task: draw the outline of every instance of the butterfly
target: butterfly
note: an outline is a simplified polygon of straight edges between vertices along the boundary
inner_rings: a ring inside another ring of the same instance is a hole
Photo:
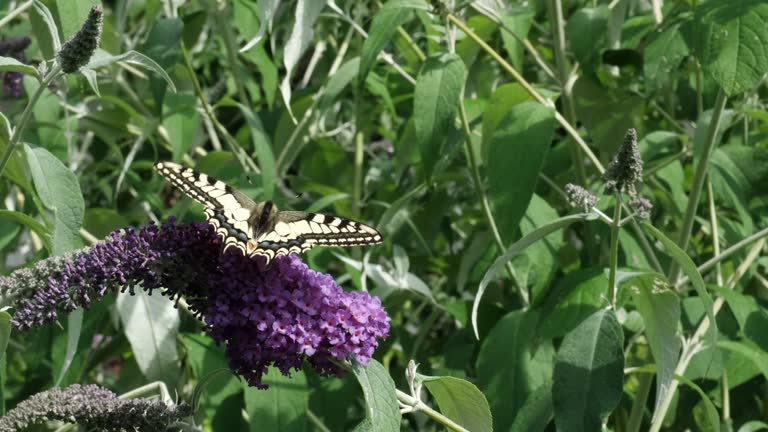
[[[382,237],[377,230],[369,226],[349,219],[316,213],[297,211],[280,211],[272,201],[256,202],[238,190],[208,175],[172,162],[157,162],[153,165],[157,172],[195,201],[203,204],[207,222],[212,225],[223,241],[223,252],[233,246],[248,257],[259,256],[265,257],[267,266],[276,256],[302,253],[317,245],[336,246],[368,245],[382,243]]]

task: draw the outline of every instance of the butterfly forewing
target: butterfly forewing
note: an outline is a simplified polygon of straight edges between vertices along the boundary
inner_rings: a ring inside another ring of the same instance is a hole
[[[223,240],[225,249],[234,246],[244,254],[250,256],[258,255],[266,257],[267,263],[277,256],[302,253],[317,245],[344,246],[376,244],[382,241],[381,235],[373,228],[364,224],[344,218],[320,214],[295,211],[285,211],[270,213],[271,203],[263,205],[258,204],[237,190],[207,175],[174,163],[166,162],[159,162],[154,165],[158,172],[193,199],[204,205],[206,218]],[[261,222],[268,219],[269,230],[256,233],[256,228],[250,223],[255,220]]]
[[[208,175],[174,163],[166,162],[159,162],[154,165],[159,173],[187,195],[205,206],[204,212],[208,222],[214,227],[224,243],[224,249],[234,246],[246,254],[248,240],[252,237],[252,229],[248,222],[251,213],[256,204],[246,196],[222,182]]]

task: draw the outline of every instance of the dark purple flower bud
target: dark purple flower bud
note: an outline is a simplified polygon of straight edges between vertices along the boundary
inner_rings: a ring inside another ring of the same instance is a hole
[[[635,212],[636,216],[642,219],[647,219],[650,217],[653,206],[649,200],[643,197],[639,197],[634,199],[630,202],[630,206]]]
[[[31,43],[31,38],[26,37],[9,38],[0,41],[0,56],[11,57],[21,62],[26,62],[26,57],[24,51]],[[23,83],[24,75],[19,72],[6,72],[3,77],[3,85],[4,93],[15,98],[21,97],[23,93]]]
[[[72,73],[77,71],[89,62],[95,51],[98,46],[101,34],[103,13],[101,7],[97,5],[92,7],[89,14],[80,30],[76,33],[66,42],[61,47],[58,53],[58,57],[62,70],[66,73]]]
[[[589,211],[597,203],[598,199],[596,195],[590,191],[578,185],[568,183],[565,187],[565,192],[567,195],[569,205],[581,208],[585,211]]]
[[[177,224],[171,221],[159,227],[153,225],[112,233],[110,239],[66,258],[48,258],[31,269],[18,270],[7,277],[0,277],[0,291],[4,305],[15,305],[14,324],[21,329],[56,320],[58,311],[71,311],[78,307],[87,307],[111,290],[118,289],[132,293],[137,286],[150,292],[162,288],[161,294],[175,299],[183,295],[190,307],[205,324],[205,330],[219,343],[225,344],[230,367],[255,387],[266,388],[261,379],[269,366],[275,366],[286,376],[306,360],[322,374],[341,374],[344,370],[335,363],[351,356],[366,365],[378,344],[378,340],[389,334],[389,319],[378,298],[362,292],[347,292],[337,285],[331,276],[313,271],[296,256],[278,257],[265,269],[261,258],[251,260],[234,249],[220,255],[221,240],[207,223]]]
[[[623,142],[603,175],[603,179],[605,182],[605,189],[607,193],[621,193],[626,192],[634,199],[637,195],[637,185],[642,182],[643,174],[643,164],[637,144],[637,137],[635,129],[630,128],[627,132]]]
[[[21,402],[0,419],[0,432],[10,432],[24,430],[29,427],[50,420],[78,423],[90,430],[113,431],[139,430],[144,431],[165,431],[173,423],[193,414],[191,406],[184,404],[169,406],[160,401],[140,399],[120,399],[112,392],[97,385],[85,385],[74,384],[64,389],[56,388],[36,394]]]

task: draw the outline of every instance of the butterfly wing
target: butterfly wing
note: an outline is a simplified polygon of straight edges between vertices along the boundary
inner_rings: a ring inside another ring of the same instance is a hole
[[[364,245],[381,243],[382,238],[379,232],[370,226],[344,218],[321,214],[296,211],[282,211],[277,214],[273,229],[259,236],[256,240],[255,248],[249,254],[265,256],[268,261],[279,255],[285,255],[302,253],[317,245],[341,246]]]
[[[248,221],[257,204],[243,193],[212,177],[181,165],[170,162],[157,162],[154,166],[157,171],[171,183],[191,198],[205,206],[204,212],[208,223],[212,225],[224,243],[224,251],[231,246],[237,247],[245,255],[249,249],[248,241],[254,234]]]

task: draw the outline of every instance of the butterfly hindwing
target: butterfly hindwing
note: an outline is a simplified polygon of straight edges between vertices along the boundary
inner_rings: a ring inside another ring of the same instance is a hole
[[[344,246],[375,244],[382,242],[381,235],[373,228],[364,224],[347,219],[334,216],[296,211],[282,211],[277,214],[275,224],[272,230],[261,235],[256,240],[256,249],[253,254],[262,255],[270,259],[278,255],[288,255],[292,253],[302,253],[317,245]]]

